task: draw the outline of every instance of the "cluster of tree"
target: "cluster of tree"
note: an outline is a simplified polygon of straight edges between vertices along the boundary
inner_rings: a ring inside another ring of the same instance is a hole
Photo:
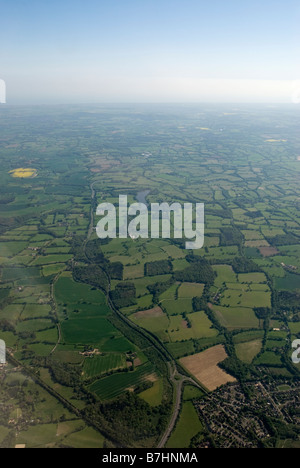
[[[206,208],[206,215],[210,215],[219,217],[225,219],[231,219],[232,217],[232,213],[230,209],[225,206],[224,205],[224,209],[220,210],[221,209],[212,209]]]
[[[76,261],[84,261],[88,260],[92,265],[98,265],[101,269],[105,271],[108,276],[112,279],[122,280],[124,267],[121,262],[115,262],[111,263],[105,257],[101,249],[101,244],[99,239],[93,240],[88,242],[84,248],[84,238],[79,236],[75,236],[71,242],[71,251]]]
[[[22,226],[25,225],[30,218],[32,219],[32,217],[29,213],[28,215],[16,216],[7,218],[3,217],[0,217],[0,232],[1,234],[6,232],[10,229],[17,228]]]
[[[235,257],[232,262],[232,268],[234,269],[235,273],[246,273],[257,272],[260,270],[257,264],[255,263],[251,260],[244,257]]]
[[[0,290],[0,309],[4,308],[5,307],[11,303],[12,303],[13,299],[10,297],[9,296],[10,289],[6,288]],[[0,272],[0,277],[1,275],[1,270]]]
[[[45,365],[49,370],[53,380],[65,386],[74,388],[80,386],[81,386],[80,378],[81,372],[79,368],[63,362],[53,359],[50,357],[45,359]]]
[[[216,337],[210,338],[204,338],[196,340],[193,340],[194,345],[195,353],[197,353],[216,345],[220,344],[224,344],[226,340],[225,341],[225,337],[222,333]],[[185,354],[188,355],[188,354],[189,353]]]
[[[248,378],[249,374],[249,367],[248,365],[243,363],[239,360],[237,358],[234,354],[225,359],[223,362],[219,363],[219,366],[225,370],[228,373],[232,375],[237,378],[237,380],[241,381],[245,381]]]
[[[19,332],[18,335],[19,338],[25,340],[29,339],[31,340],[35,340],[36,338],[36,336],[34,332],[32,331],[21,331],[23,332]]]
[[[84,244],[85,238],[82,236],[74,236],[70,242],[71,248],[70,252],[71,252],[74,257],[74,260],[77,261],[83,261],[86,259],[84,249]]]
[[[205,442],[205,446],[209,447],[210,448],[217,448],[217,447],[214,436],[212,436],[206,428],[202,428],[204,429],[191,439],[190,443],[189,448],[194,449],[200,448],[198,447]]]
[[[221,333],[226,333],[226,329],[221,325],[220,324],[212,310],[207,306],[206,307],[204,310],[209,319],[212,323],[214,327],[215,328]]]
[[[108,290],[109,282],[106,273],[97,265],[91,264],[87,266],[75,266],[73,269],[73,277],[75,281],[86,283],[97,288],[99,288],[107,292]]]
[[[288,439],[297,440],[300,433],[300,427],[293,424],[287,424],[279,418],[275,418],[268,415],[263,411],[258,414],[261,420],[267,428],[271,435],[276,439],[284,440]]]
[[[300,311],[300,294],[295,292],[285,291],[281,291],[276,294],[276,300],[275,297],[276,302],[276,306],[281,310],[288,310],[297,313]]]
[[[39,226],[38,229],[38,233],[41,235],[45,235],[54,237],[56,236],[55,231],[50,229],[46,227]]]
[[[168,369],[166,363],[170,358],[170,356],[156,336],[148,331],[141,329],[138,331],[133,328],[128,326],[126,318],[122,315],[118,314],[115,314],[109,317],[109,321],[131,342],[143,350],[149,361],[153,363],[158,371],[163,375],[168,375]],[[171,389],[168,395],[172,395],[172,389]],[[166,383],[165,387],[168,385]]]
[[[15,433],[15,429],[11,430],[10,431],[6,437],[4,438],[0,444],[0,448],[12,448],[15,444],[16,438]]]
[[[270,317],[272,313],[272,311],[270,308],[266,307],[258,307],[253,309],[256,315],[259,320],[264,320]]]
[[[30,361],[30,365],[32,365],[32,363],[35,359],[36,356],[34,351],[27,348],[27,347],[26,343],[22,348],[21,355],[21,360]]]
[[[124,266],[121,262],[112,262],[114,263],[109,263],[108,268],[108,273],[111,279],[122,280],[123,280],[123,276]]]
[[[263,217],[263,213],[262,215],[261,211],[249,211],[245,213],[245,216],[247,216],[254,219],[254,218],[258,218]]]
[[[111,263],[110,261],[106,259],[101,249],[101,244],[99,238],[88,242],[86,246],[86,255],[90,262],[99,265],[110,277],[112,279],[123,280],[123,273],[124,267],[121,262],[115,262]]]
[[[147,288],[149,291],[153,296],[153,301],[154,303],[158,303],[159,299],[159,296],[168,289],[174,284],[174,279],[171,278],[170,280],[163,282],[158,282],[154,284],[148,285]]]
[[[267,333],[270,327],[270,319],[275,317],[273,313],[273,310],[268,308],[262,308],[264,307],[260,308],[254,308],[254,311],[256,315],[259,320],[262,320],[263,324],[263,328],[265,331]],[[263,343],[265,347],[267,336],[268,335],[266,333],[265,335]]]
[[[6,319],[0,319],[0,330],[4,332],[11,332],[15,334],[16,331],[14,325]]]
[[[0,196],[0,205],[3,205],[11,203],[15,200],[15,198],[14,194],[7,194]]]
[[[177,271],[173,274],[176,281],[184,282],[188,282],[203,283],[207,285],[213,285],[215,278],[215,274],[209,262],[205,258],[198,256],[189,255],[185,258],[190,264],[190,266],[181,271]]]
[[[103,264],[108,262],[105,258],[103,253],[101,249],[101,245],[98,239],[87,242],[85,250],[86,255],[89,260],[93,263],[98,263]]]
[[[207,302],[205,298],[201,297],[194,297],[192,301],[192,305],[193,309],[195,312],[200,311],[206,309],[207,305]]]
[[[171,261],[167,260],[158,260],[160,261],[149,262],[145,263],[144,270],[145,268],[145,276],[155,276],[160,275],[167,274],[172,272],[172,265]]]
[[[118,440],[123,446],[133,446],[149,439],[157,438],[160,435],[167,425],[169,417],[171,406],[165,404],[158,407],[152,407],[133,393],[127,392],[116,400],[105,404],[97,403],[88,406],[84,411],[84,415],[95,423],[99,428],[109,434],[114,440]]]
[[[220,242],[222,246],[226,246],[239,245],[241,244],[243,240],[243,236],[239,230],[237,228],[233,227],[222,227],[221,230]]]
[[[187,324],[187,328],[192,328],[192,324],[186,312],[183,312],[182,316],[184,320],[185,320]]]
[[[291,245],[297,244],[299,242],[299,238],[295,236],[295,235],[291,233],[286,233],[288,234],[277,235],[274,237],[267,238],[267,240],[270,244],[274,246]]]
[[[145,381],[141,383],[135,388],[134,393],[137,394],[141,393],[153,387],[153,382],[149,381]]]
[[[118,283],[114,290],[110,292],[110,297],[116,307],[119,308],[125,307],[136,304],[136,289],[134,283],[130,282],[126,282],[122,283]]]

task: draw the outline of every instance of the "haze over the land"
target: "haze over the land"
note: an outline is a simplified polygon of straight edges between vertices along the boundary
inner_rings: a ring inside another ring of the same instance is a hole
[[[7,82],[7,104],[105,102],[209,102],[299,102],[300,98],[299,30],[300,4],[294,0],[280,1],[268,0],[260,1],[214,0],[209,2],[201,0],[126,0],[105,1],[93,0],[69,0],[46,2],[34,0],[15,0],[1,5],[1,60],[0,77]]]

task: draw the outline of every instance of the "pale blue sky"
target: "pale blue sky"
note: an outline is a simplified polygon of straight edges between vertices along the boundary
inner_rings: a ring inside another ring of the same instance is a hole
[[[297,91],[300,81],[300,0],[183,0],[0,0],[0,77],[6,81],[8,103],[113,102],[182,102],[233,101],[290,102],[292,94]]]

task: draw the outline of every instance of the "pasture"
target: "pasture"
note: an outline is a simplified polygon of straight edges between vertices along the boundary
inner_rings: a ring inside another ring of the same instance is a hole
[[[253,360],[261,350],[262,348],[262,340],[258,339],[259,340],[255,340],[247,342],[240,343],[235,345],[236,354],[239,359],[243,362],[244,362],[248,364],[252,363]]]
[[[168,330],[168,334],[171,342],[193,339],[199,339],[207,337],[214,337],[218,334],[217,330],[213,328],[212,324],[205,313],[200,311],[187,315],[187,321],[181,316],[171,316],[169,325]]]
[[[248,328],[259,328],[259,321],[256,316],[253,310],[249,308],[239,307],[232,308],[228,307],[224,307],[216,305],[212,305],[211,307],[213,311],[216,318],[222,325],[230,330]]]
[[[97,290],[88,285],[81,283],[76,282],[72,279],[71,274],[66,272],[61,275],[55,284],[55,295],[57,302],[61,304],[68,303],[76,304],[81,303],[86,303],[106,305],[106,299],[104,295],[101,291]]]
[[[61,326],[63,337],[65,342],[71,344],[87,344],[96,345],[101,343],[104,338],[108,338],[116,334],[116,330],[112,324],[106,319],[102,317],[92,317],[88,318],[73,319],[61,322]]]
[[[203,427],[197,413],[196,409],[191,401],[185,401],[183,405],[179,420],[171,436],[166,445],[166,448],[171,449],[189,448],[191,441],[191,439],[204,429]]]
[[[160,405],[162,401],[163,395],[163,380],[160,378],[153,382],[153,386],[150,388],[140,393],[139,392],[139,397],[143,399],[145,401],[151,406],[155,407]]]
[[[201,297],[203,293],[204,288],[204,284],[192,283],[182,283],[179,288],[178,291],[178,298],[186,298]]]

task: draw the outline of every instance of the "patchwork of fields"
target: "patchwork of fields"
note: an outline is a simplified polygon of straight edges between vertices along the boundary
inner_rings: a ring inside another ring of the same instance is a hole
[[[173,359],[208,390],[260,375],[273,379],[299,379],[299,367],[291,362],[291,342],[300,337],[300,304],[299,131],[293,113],[285,109],[283,115],[275,109],[255,110],[244,109],[232,114],[212,107],[208,109],[176,108],[103,109],[97,107],[80,110],[67,107],[46,112],[51,131],[44,133],[44,110],[7,108],[7,126],[1,126],[0,150],[2,169],[0,177],[0,339],[4,340],[15,365],[34,372],[44,393],[56,391],[56,402],[68,402],[70,410],[65,410],[66,422],[59,420],[63,409],[55,410],[53,400],[46,398],[47,416],[43,417],[44,437],[38,423],[21,431],[14,441],[32,446],[48,446],[54,438],[71,446],[98,445],[94,435],[106,430],[98,441],[102,447],[105,437],[112,443],[153,446],[170,418],[173,396],[164,359]],[[142,192],[148,204],[165,201],[169,203],[205,202],[205,242],[202,250],[188,251],[182,239],[98,239],[94,228],[97,222],[96,205],[101,202],[117,203],[120,193],[126,193],[130,204],[136,202]],[[203,431],[191,400],[187,399],[169,446],[188,445],[195,432],[187,430],[190,420]],[[129,425],[126,431],[119,431],[120,417],[113,408],[123,401],[138,412],[136,428]],[[78,409],[97,419],[98,429],[92,429],[72,417]],[[0,444],[14,431],[0,420]],[[12,374],[9,368],[1,397],[4,402],[10,390]],[[13,418],[17,427],[21,419],[18,411]],[[163,424],[157,421],[162,412]]]

